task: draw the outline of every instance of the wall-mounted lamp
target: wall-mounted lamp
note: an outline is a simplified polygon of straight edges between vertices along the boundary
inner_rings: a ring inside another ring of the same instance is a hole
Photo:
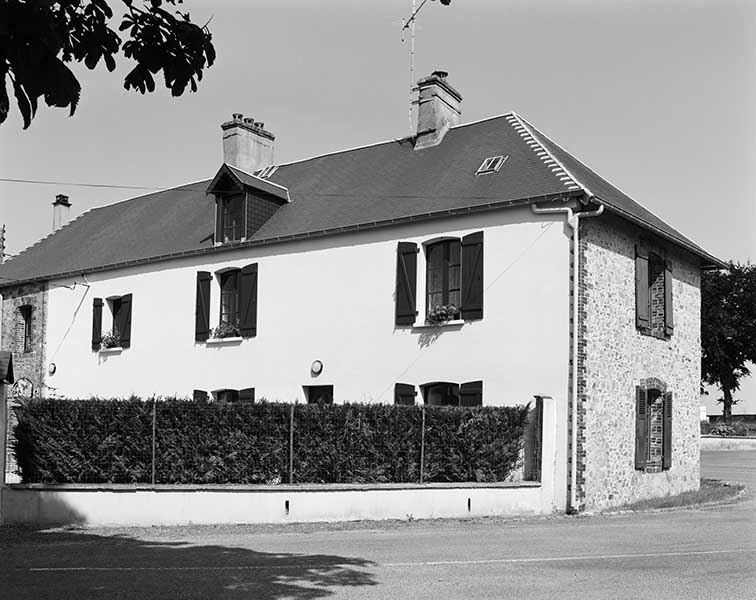
[[[56,364],[51,362],[48,367],[48,374],[51,376],[55,374],[57,369]]]
[[[320,374],[322,372],[323,368],[323,363],[319,360],[314,360],[311,366],[311,370],[312,374],[316,376]]]

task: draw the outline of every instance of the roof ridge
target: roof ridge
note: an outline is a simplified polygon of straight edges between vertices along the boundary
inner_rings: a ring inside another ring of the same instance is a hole
[[[111,207],[123,203],[133,200],[144,198],[157,194],[167,192],[188,186],[201,183],[203,182],[212,181],[212,177],[204,177],[204,178],[194,181],[159,189],[146,193],[133,196],[107,204],[91,207],[88,211]],[[197,189],[188,191],[203,191],[198,188]]]
[[[408,140],[413,139],[415,135],[410,135],[381,141],[329,152],[287,162],[276,164],[276,167],[287,166],[338,154],[360,150],[385,144],[402,142]],[[451,130],[478,124],[487,121],[503,118],[509,115],[516,114],[512,111],[497,115],[476,120],[471,122],[458,124],[448,128]]]
[[[0,264],[0,270],[3,266],[11,263],[22,255],[43,242],[57,233],[68,227],[88,213],[94,211],[98,207],[90,207],[60,227],[48,233],[17,253],[7,260]]]
[[[540,141],[533,132],[532,126],[524,119],[520,117],[517,113],[513,112],[507,119],[512,127],[517,131],[525,142],[535,153],[551,170],[568,189],[572,191],[581,189],[588,195],[593,195],[587,186],[585,185],[567,169],[565,165],[554,156]]]

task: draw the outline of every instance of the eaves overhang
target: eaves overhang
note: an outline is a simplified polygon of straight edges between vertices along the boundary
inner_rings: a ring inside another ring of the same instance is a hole
[[[95,273],[196,256],[217,254],[241,249],[262,247],[283,243],[388,227],[396,225],[440,219],[460,215],[481,213],[537,203],[564,202],[582,197],[583,190],[558,192],[523,198],[502,200],[492,199],[488,202],[462,207],[425,212],[406,216],[289,234],[285,235],[227,243],[221,245],[187,250],[65,272],[52,273],[25,279],[15,279],[9,283],[0,281],[0,290],[32,282],[45,282]]]

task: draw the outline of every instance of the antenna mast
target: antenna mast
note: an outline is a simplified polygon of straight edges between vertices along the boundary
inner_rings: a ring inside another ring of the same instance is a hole
[[[405,21],[403,18],[402,25],[402,40],[404,43],[404,33],[408,28],[410,31],[410,53],[409,76],[409,95],[408,116],[410,133],[413,133],[412,112],[413,102],[412,97],[415,83],[414,78],[414,62],[415,46],[416,16],[428,0],[422,0],[420,6],[416,8],[416,0],[412,0],[411,16]]]

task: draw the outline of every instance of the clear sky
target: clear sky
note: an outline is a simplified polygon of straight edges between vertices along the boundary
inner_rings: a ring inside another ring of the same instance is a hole
[[[627,193],[714,254],[724,259],[756,261],[756,10],[756,2],[744,0],[453,0],[450,7],[430,0],[420,14],[417,27],[415,80],[437,68],[449,71],[449,80],[463,95],[463,121],[471,121],[515,110]],[[115,74],[73,66],[83,86],[82,100],[73,119],[64,110],[41,107],[29,130],[23,131],[16,110],[0,128],[0,178],[163,188],[212,176],[222,160],[220,124],[236,111],[255,118],[276,135],[276,161],[281,162],[408,135],[409,42],[401,42],[401,20],[410,13],[411,0],[184,0],[195,22],[210,21],[218,56],[216,65],[208,70],[198,92],[174,100],[164,88],[144,97],[121,86],[129,64],[123,57]],[[50,232],[54,194],[70,195],[73,217],[90,208],[138,195],[141,190],[0,182],[0,224],[6,224],[7,252],[16,253]]]

